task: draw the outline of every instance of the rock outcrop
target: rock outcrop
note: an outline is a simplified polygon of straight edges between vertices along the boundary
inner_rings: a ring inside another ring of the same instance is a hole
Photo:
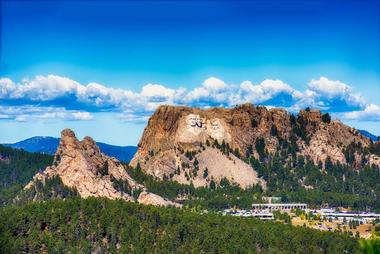
[[[208,186],[211,181],[220,181],[223,177],[244,187],[259,183],[265,189],[265,181],[257,177],[257,173],[246,161],[246,153],[258,158],[259,154],[254,147],[258,139],[263,139],[265,143],[265,149],[268,154],[273,154],[283,149],[282,145],[294,143],[297,147],[297,154],[309,159],[316,164],[320,163],[324,164],[327,158],[342,164],[346,164],[345,150],[354,144],[358,144],[362,147],[370,147],[371,141],[356,130],[336,120],[331,121],[328,115],[324,115],[318,110],[301,110],[297,117],[283,109],[256,107],[251,104],[245,104],[232,108],[215,108],[203,109],[178,106],[160,106],[149,120],[138,146],[138,150],[130,164],[134,168],[138,163],[145,172],[159,178],[168,178],[183,183],[192,183],[196,186]],[[366,155],[371,162],[377,163],[377,156],[370,156]]]
[[[134,192],[140,193],[141,197],[145,204],[164,205],[176,205],[176,204],[154,194],[148,192],[144,186],[136,182],[127,172],[123,165],[116,159],[107,156],[100,151],[94,140],[90,137],[85,137],[82,141],[78,141],[73,131],[69,129],[64,129],[61,133],[61,138],[60,143],[55,154],[53,165],[48,167],[42,172],[36,174],[33,179],[25,188],[28,189],[37,181],[43,181],[47,178],[51,178],[55,176],[59,176],[63,184],[76,190],[82,198],[91,197],[106,197],[112,199],[123,199],[129,201],[134,201]],[[123,189],[117,188],[116,182],[122,182],[125,187]],[[151,198],[152,201],[147,201],[146,195],[151,195],[157,198]],[[139,196],[136,200],[140,200]]]
[[[163,198],[157,194],[151,193],[144,191],[139,196],[137,200],[140,203],[146,205],[163,206],[173,206],[177,207],[181,206],[179,204],[168,200]]]

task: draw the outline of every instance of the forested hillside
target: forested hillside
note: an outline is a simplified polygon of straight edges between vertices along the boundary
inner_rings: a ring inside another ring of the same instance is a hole
[[[272,195],[281,196],[284,201],[299,201],[307,203],[310,205],[319,205],[328,204],[331,206],[341,206],[364,210],[368,208],[376,210],[380,210],[380,172],[378,166],[362,165],[362,169],[355,169],[355,161],[349,159],[355,156],[355,153],[364,149],[351,146],[344,152],[349,164],[343,165],[338,162],[333,163],[329,157],[326,159],[325,164],[314,165],[310,160],[294,153],[290,160],[278,153],[271,155],[263,152],[259,159],[255,159],[253,156],[247,157],[249,162],[257,171],[259,176],[266,180],[267,184],[267,193]],[[290,147],[284,147],[283,149],[293,149]],[[265,147],[261,150],[265,151]]]
[[[32,188],[21,191],[34,174],[52,163],[52,157],[48,155],[30,153],[0,146],[1,185],[0,196],[3,205],[13,203],[0,209],[0,253],[37,253],[41,252],[56,253],[87,253],[91,252],[106,253],[233,253],[359,253],[358,239],[345,234],[330,232],[322,232],[303,227],[294,227],[285,223],[264,222],[253,219],[224,216],[213,213],[229,207],[237,207],[249,209],[252,203],[262,202],[262,196],[279,195],[285,201],[301,201],[313,206],[318,206],[328,203],[335,206],[349,206],[354,209],[379,208],[380,183],[380,174],[377,167],[365,165],[361,170],[355,169],[351,156],[362,148],[353,146],[346,150],[347,165],[335,164],[327,157],[324,167],[311,163],[308,159],[293,153],[292,143],[282,144],[282,150],[286,148],[292,156],[287,159],[279,153],[272,155],[268,153],[264,142],[257,141],[255,149],[259,152],[259,158],[255,158],[247,151],[245,156],[234,151],[225,144],[216,142],[205,145],[218,150],[228,156],[232,154],[257,170],[258,175],[266,181],[266,190],[258,184],[245,189],[225,178],[218,182],[211,179],[209,186],[195,188],[193,184],[182,184],[172,180],[170,175],[161,179],[145,173],[138,164],[136,168],[120,163],[121,169],[149,191],[168,199],[183,203],[184,209],[144,206],[131,202],[98,198],[81,199],[76,189],[67,187],[58,176],[35,182]],[[188,153],[189,161],[194,164],[197,160],[193,153]],[[208,176],[207,169],[198,172],[203,178]],[[376,153],[379,145],[374,143],[370,148]],[[27,203],[29,200],[44,201]]]
[[[380,207],[380,174],[378,168],[366,166],[361,170],[355,170],[352,165],[340,165],[327,160],[325,169],[320,168],[304,158],[294,155],[293,159],[287,161],[277,153],[274,157],[264,152],[266,148],[259,145],[255,148],[262,152],[259,160],[252,157],[246,159],[257,171],[260,177],[266,180],[268,188],[265,192],[259,185],[253,186],[244,190],[237,185],[232,183],[225,179],[219,183],[211,181],[208,187],[200,187],[196,188],[192,185],[178,183],[167,178],[161,180],[146,174],[139,168],[133,169],[125,165],[126,169],[130,175],[150,191],[169,199],[185,199],[184,205],[201,209],[218,210],[231,207],[249,208],[253,202],[260,202],[263,195],[274,195],[281,196],[284,201],[294,201],[305,202],[313,206],[328,204],[334,206],[348,206],[354,209],[363,209],[370,208],[377,211]],[[52,163],[52,156],[35,153],[30,153],[20,150],[0,146],[0,203],[4,204],[13,199],[17,194],[32,178],[34,174]],[[39,200],[54,197],[65,197],[67,192],[62,185],[58,187],[65,192],[59,193],[48,189],[50,185],[42,189],[36,188],[20,197],[25,201],[37,194]],[[221,144],[216,143],[215,147],[219,149],[224,153],[234,153]],[[207,177],[207,171],[203,170],[200,174]],[[347,159],[352,155],[347,150]],[[292,150],[289,144],[287,149]],[[373,146],[374,151],[378,148]]]
[[[16,193],[20,191],[32,178],[39,170],[43,170],[47,166],[51,164],[53,160],[53,156],[49,155],[42,154],[36,153],[31,153],[21,150],[14,149],[0,145],[0,205],[4,204],[15,197]]]
[[[161,180],[148,175],[142,171],[139,165],[135,168],[126,167],[130,175],[140,183],[147,187],[148,190],[170,199],[183,199],[186,206],[202,209],[217,210],[233,207],[249,209],[252,203],[260,203],[262,196],[280,196],[284,202],[303,202],[307,203],[312,207],[319,207],[323,205],[350,207],[354,210],[364,210],[368,208],[375,210],[380,210],[380,171],[376,168],[367,167],[360,171],[355,170],[348,166],[333,164],[329,165],[329,170],[324,171],[310,163],[304,163],[300,161],[293,171],[291,170],[277,157],[270,160],[264,158],[261,162],[251,157],[250,163],[257,168],[260,175],[267,180],[268,185],[268,189],[264,190],[258,185],[243,189],[225,179],[218,183],[212,181],[209,187],[200,187],[196,188],[192,185],[183,184],[170,180],[167,178]],[[308,189],[304,187],[307,183]]]
[[[0,210],[0,243],[1,253],[39,253],[43,252],[54,253],[89,253],[95,251],[99,253],[113,253],[117,251],[121,253],[357,253],[359,247],[357,239],[339,233],[323,232],[302,227],[294,227],[280,223],[259,221],[254,219],[207,214],[202,215],[179,209],[145,206],[123,201],[114,201],[98,198],[81,199],[53,200],[41,203],[35,202],[20,207],[14,206],[5,207]]]

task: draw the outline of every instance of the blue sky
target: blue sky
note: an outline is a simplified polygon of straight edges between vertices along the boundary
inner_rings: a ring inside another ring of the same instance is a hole
[[[355,127],[366,129],[380,136],[380,1],[374,1],[246,1],[113,1],[50,1],[1,1],[0,124],[0,142],[12,142],[35,135],[47,135],[58,136],[61,128],[72,127],[80,136],[89,135],[100,141],[122,145],[137,144],[148,117],[158,105],[168,103],[203,107],[220,105],[229,107],[246,101],[264,105],[284,107],[294,112],[303,107],[310,106],[331,112],[334,116]]]

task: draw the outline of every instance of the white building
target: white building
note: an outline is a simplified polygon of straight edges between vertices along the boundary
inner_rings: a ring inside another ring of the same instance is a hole
[[[255,211],[263,211],[261,210],[273,211],[277,210],[284,211],[289,211],[293,209],[297,209],[306,210],[307,208],[307,204],[303,203],[266,203],[262,204],[252,204],[252,210]]]
[[[221,214],[228,215],[243,217],[250,217],[257,218],[263,220],[273,220],[274,218],[273,213],[266,211],[261,211],[255,212],[251,211],[241,210],[225,209]]]
[[[263,220],[273,220],[274,218],[273,213],[264,211],[260,212],[252,212],[251,215],[252,217],[257,218]]]
[[[347,221],[356,220],[361,222],[362,223],[369,223],[373,221],[373,220],[380,219],[380,214],[373,213],[359,212],[342,212],[324,211],[320,211],[320,213],[321,217],[327,219],[331,218],[332,219],[336,219],[340,221],[346,220]]]

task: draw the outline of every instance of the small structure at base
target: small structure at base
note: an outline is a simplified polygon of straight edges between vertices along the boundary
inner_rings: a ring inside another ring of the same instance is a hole
[[[260,211],[265,210],[270,211],[274,211],[278,210],[283,211],[289,211],[295,209],[305,210],[308,208],[306,203],[265,203],[263,204],[252,204],[252,210],[255,211]]]

